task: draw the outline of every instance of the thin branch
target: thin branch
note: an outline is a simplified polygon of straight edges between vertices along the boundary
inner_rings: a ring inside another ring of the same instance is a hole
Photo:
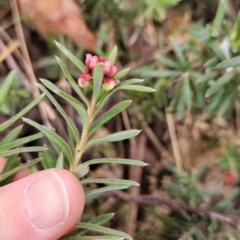
[[[161,156],[163,158],[167,160],[175,161],[173,157],[163,145],[157,137],[156,135],[145,120],[143,115],[139,112],[135,114],[137,115],[136,116],[140,122],[143,129],[143,130],[149,139],[152,143],[153,145]]]
[[[21,50],[24,58],[26,62],[25,67],[28,77],[29,81],[31,82],[32,88],[32,94],[34,98],[37,98],[40,94],[39,90],[36,85],[37,81],[37,80],[34,73],[31,61],[29,55],[25,39],[23,32],[22,26],[20,21],[20,17],[16,0],[11,0],[10,3],[14,22],[17,35],[19,40],[21,44]],[[43,101],[38,104],[38,105],[41,116],[44,123],[47,127],[52,128],[52,127],[49,121],[48,115],[46,109],[47,101]],[[51,113],[54,114],[55,116],[55,113]]]
[[[19,47],[19,45],[18,41],[14,40],[16,41],[13,41],[7,44],[7,45],[2,51],[0,55],[0,64],[3,61],[13,52]]]
[[[240,229],[240,218],[235,216],[229,215],[223,215],[223,214],[208,210],[201,207],[198,207],[190,206],[182,202],[175,200],[167,198],[151,197],[153,196],[145,195],[137,195],[133,196],[125,193],[121,191],[109,191],[111,192],[106,192],[101,195],[103,197],[107,198],[112,197],[121,199],[128,202],[133,202],[137,204],[142,204],[147,205],[145,204],[156,205],[164,205],[170,208],[175,209],[180,209],[184,210],[188,212],[204,215],[222,222],[224,222],[232,226],[233,228]]]
[[[173,116],[168,110],[167,108],[166,111],[165,109],[167,123],[171,140],[173,151],[174,156],[177,170],[182,172],[183,170],[182,160],[181,157],[179,145],[176,133],[174,121]]]

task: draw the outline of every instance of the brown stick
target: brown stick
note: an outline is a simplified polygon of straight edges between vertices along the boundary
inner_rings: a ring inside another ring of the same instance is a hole
[[[5,49],[4,48],[0,55],[0,63],[4,60],[14,51],[19,47],[19,45],[18,41],[14,40],[16,41],[13,41],[8,44],[7,45]]]
[[[135,148],[130,150],[130,158],[132,159],[136,159],[142,161],[144,160],[144,158],[146,150],[146,143],[147,139],[145,134],[141,133],[138,137],[134,138],[136,139],[135,144],[136,142]],[[132,236],[134,236],[136,231],[136,226],[138,211],[138,206],[134,203],[132,203],[130,207],[129,205],[128,222],[126,226],[126,231]],[[142,174],[143,170],[142,167],[136,166],[129,166],[129,175],[128,179],[132,180],[138,183],[140,183],[142,178]],[[137,186],[132,186],[129,191],[130,196],[135,196],[140,194],[140,188]],[[129,147],[133,147],[132,145]]]
[[[30,58],[25,40],[21,23],[17,4],[16,0],[11,0],[10,3],[14,22],[17,36],[21,45],[21,48],[22,54],[26,62],[25,66],[29,81],[31,82],[32,92],[33,98],[37,98],[40,94],[38,87],[36,86],[37,80],[34,73]],[[42,119],[46,127],[52,128],[52,127],[49,121],[48,115],[46,110],[47,106],[46,107],[47,103],[46,101],[41,101],[38,105],[39,111],[41,115]],[[52,111],[51,115],[55,115],[54,111]],[[48,107],[48,110],[52,109]]]
[[[176,168],[177,168],[179,172],[180,170],[182,173],[183,169],[182,161],[181,157],[179,145],[176,133],[174,121],[173,116],[168,110],[167,108],[166,111],[165,109],[167,123],[169,131],[171,141],[173,150],[174,158],[175,158]]]
[[[136,229],[136,225],[138,210],[138,206],[135,205],[137,204],[130,204],[128,214],[128,221],[125,227],[125,231],[129,234],[134,237],[134,236]],[[128,141],[130,141],[129,152],[130,158],[135,159],[137,159],[137,138],[132,138]],[[131,180],[138,181],[136,174],[136,171],[138,175],[142,175],[141,169],[135,166],[129,166],[129,177],[127,177]],[[124,125],[127,130],[131,129],[131,126],[128,115],[126,110],[125,109],[122,113],[123,121]],[[139,194],[139,187],[131,187],[129,191],[129,194],[134,196]]]
[[[133,196],[125,193],[121,191],[113,191],[109,192],[102,193],[102,197],[109,198],[109,197],[113,197],[121,199],[128,202],[133,202],[137,204],[142,204],[147,205],[145,204],[158,205],[164,205],[170,208],[175,209],[181,209],[190,212],[205,215],[211,218],[228,224],[237,229],[240,229],[240,218],[235,216],[229,215],[225,215],[199,207],[196,207],[190,206],[182,202],[167,198],[160,198],[154,197],[147,195],[137,195]]]

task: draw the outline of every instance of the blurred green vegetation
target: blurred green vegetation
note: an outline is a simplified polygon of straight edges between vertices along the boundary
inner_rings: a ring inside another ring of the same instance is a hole
[[[169,110],[176,119],[177,124],[183,120],[187,112],[191,114],[193,125],[201,116],[206,114],[209,122],[216,118],[222,118],[233,128],[237,136],[239,130],[236,121],[238,116],[240,99],[239,89],[240,81],[239,69],[240,63],[240,14],[234,19],[229,17],[226,12],[227,6],[227,0],[211,1],[203,1],[155,0],[124,1],[118,0],[109,1],[103,0],[77,0],[82,10],[83,16],[91,30],[97,34],[97,53],[106,56],[115,44],[119,48],[119,58],[117,62],[119,68],[131,67],[130,75],[134,77],[139,76],[145,79],[145,84],[156,89],[156,93],[150,94],[135,92],[126,93],[125,97],[134,101],[128,112],[132,124],[141,128],[141,121],[135,117],[140,112],[145,121],[151,126],[165,120],[165,111]],[[167,193],[170,198],[178,200],[190,206],[202,207],[225,215],[238,217],[240,212],[239,203],[240,196],[239,191],[239,142],[233,142],[223,146],[217,159],[212,160],[212,168],[203,163],[200,168],[198,164],[192,169],[188,169],[183,172],[166,162],[164,168],[171,177],[171,181],[162,181],[156,189]],[[229,240],[240,239],[237,229],[227,224],[200,213],[193,213],[183,209],[169,209],[168,214],[161,214],[156,212],[154,207],[142,207],[142,215],[137,225],[139,229],[136,234],[136,239],[184,239],[188,240],[223,239]],[[53,56],[58,50],[52,46],[52,37],[47,42],[51,54],[38,60],[35,65],[36,69],[44,70],[46,77],[54,81],[58,80],[61,73]],[[26,90],[19,90],[16,95],[14,91],[9,96],[11,104],[9,100],[4,108],[4,113],[10,113],[16,102],[29,97]],[[207,182],[206,177],[214,171],[227,183],[223,186],[228,190],[216,187],[209,190],[206,186]],[[63,37],[63,44],[80,59],[84,59],[84,49],[78,48],[68,39]],[[80,73],[65,59],[66,64],[71,75],[76,79]],[[153,216],[156,226],[161,225],[158,229],[153,227],[148,221],[148,216]],[[217,147],[221,146],[221,139],[215,136],[214,143]],[[206,12],[200,9],[207,9],[212,15],[206,16]],[[207,145],[209,145],[209,137],[204,135]],[[210,159],[205,159],[207,164]]]

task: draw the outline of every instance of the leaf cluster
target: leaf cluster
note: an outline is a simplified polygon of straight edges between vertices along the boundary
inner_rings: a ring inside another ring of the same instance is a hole
[[[194,112],[201,112],[213,115],[217,114],[221,116],[233,114],[236,102],[239,102],[239,73],[240,59],[238,55],[240,51],[236,46],[239,39],[240,28],[238,27],[240,23],[240,13],[235,22],[225,19],[226,1],[219,1],[218,9],[213,22],[207,25],[201,22],[196,23],[191,26],[184,29],[190,36],[189,40],[180,45],[172,38],[171,43],[172,49],[165,54],[156,54],[155,57],[156,64],[147,66],[141,69],[136,69],[133,73],[139,73],[145,78],[147,83],[154,86],[157,91],[152,96],[148,96],[143,101],[147,110],[146,114],[159,115],[158,111],[167,107],[180,118],[186,110],[190,110]],[[151,106],[151,113],[147,107]],[[160,64],[161,70],[157,69]]]

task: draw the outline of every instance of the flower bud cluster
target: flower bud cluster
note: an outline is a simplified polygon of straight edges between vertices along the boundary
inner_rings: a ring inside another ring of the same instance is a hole
[[[114,79],[114,75],[115,75],[117,71],[117,67],[111,64],[110,61],[107,60],[103,57],[90,54],[86,54],[86,58],[85,62],[86,68],[86,73],[81,73],[78,79],[78,83],[80,87],[85,88],[89,86],[90,85],[90,81],[92,78],[92,72],[94,68],[97,64],[101,64],[103,68],[103,72],[104,74],[102,88],[107,91],[108,91],[112,90],[115,86],[116,84],[116,80]]]

